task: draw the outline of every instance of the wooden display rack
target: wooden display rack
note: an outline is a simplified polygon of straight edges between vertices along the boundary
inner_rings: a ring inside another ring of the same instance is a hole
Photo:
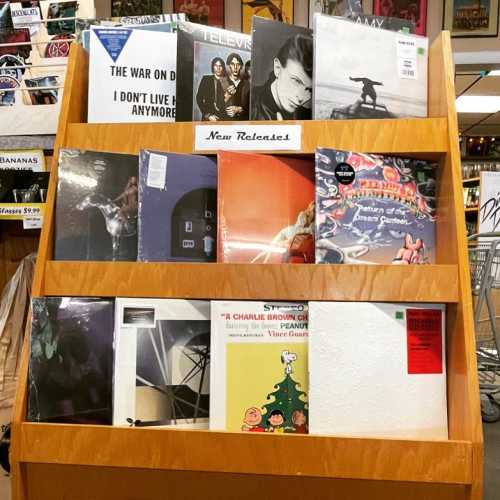
[[[480,500],[482,496],[482,435],[465,230],[450,34],[442,32],[429,51],[429,119],[296,122],[303,126],[302,151],[293,154],[312,154],[317,146],[414,156],[439,160],[437,218],[437,265],[427,266],[383,266],[247,265],[168,263],[53,262],[54,212],[58,166],[53,167],[33,291],[34,296],[64,295],[77,296],[133,296],[185,298],[447,302],[447,373],[449,441],[438,441],[283,435],[279,436],[202,431],[31,423],[25,421],[28,383],[29,339],[25,343],[14,418],[12,452],[14,500],[30,500],[215,499],[331,499]],[[88,57],[79,46],[72,46],[55,154],[64,147],[138,154],[141,147],[174,152],[193,152],[193,123],[164,124],[86,125]],[[360,400],[359,412],[367,412]]]

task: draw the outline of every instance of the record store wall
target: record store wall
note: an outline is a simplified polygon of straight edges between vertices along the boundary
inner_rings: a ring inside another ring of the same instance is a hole
[[[457,52],[480,51],[500,51],[500,37],[478,37],[476,38],[452,38],[453,50]],[[428,0],[427,25],[427,34],[432,41],[442,29],[443,15],[443,2],[440,0]],[[236,31],[241,31],[241,0],[225,0],[225,15],[226,29],[230,29]],[[294,23],[300,25],[307,26],[308,20],[308,10],[309,0],[294,0]],[[98,17],[107,17],[111,15],[111,0],[95,0]],[[371,13],[373,6],[373,0],[363,0],[363,6],[366,13]],[[173,0],[163,0],[164,12],[172,12],[173,8]]]

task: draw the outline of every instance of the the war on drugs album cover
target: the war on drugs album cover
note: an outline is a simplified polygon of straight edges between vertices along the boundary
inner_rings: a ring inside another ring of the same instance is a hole
[[[156,152],[143,150],[140,155],[139,192],[139,230],[138,261],[183,261],[212,262],[216,260],[217,165],[215,160],[204,156]]]
[[[251,70],[252,74],[250,95],[251,115],[251,120],[280,120],[311,119],[312,109],[313,53],[313,40],[312,31],[307,28],[287,24],[255,16],[252,22],[252,51]]]
[[[314,83],[313,114],[314,119],[347,119],[427,117],[427,109],[428,39],[418,36],[377,29],[324,15],[315,15]]]
[[[218,262],[245,263],[301,263],[314,262],[314,163],[309,160],[254,154],[219,151],[218,156],[219,177],[218,182]]]
[[[426,161],[327,149],[318,149],[316,153],[316,263],[357,264],[430,264],[435,263],[436,164]]]
[[[56,207],[55,246],[55,260],[124,261],[135,261],[137,256],[138,179],[138,156],[66,149],[60,151],[58,174],[59,172]]]
[[[32,304],[33,311],[29,371],[28,402],[28,420],[38,422],[57,422],[91,424],[112,424],[113,339],[114,335],[114,301],[101,299],[58,297],[49,298],[34,298]]]
[[[250,79],[251,37],[248,35],[186,22],[178,22],[177,67],[177,82],[176,121],[236,121],[249,120]]]
[[[197,428],[208,428],[210,373],[210,302],[167,299],[116,299],[116,333],[113,424],[118,425],[150,426],[155,425]]]

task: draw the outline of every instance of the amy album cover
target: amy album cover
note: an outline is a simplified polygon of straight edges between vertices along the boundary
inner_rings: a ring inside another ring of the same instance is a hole
[[[113,425],[150,426],[156,425],[195,428],[208,428],[210,375],[210,302],[167,299],[116,299],[116,332]]]
[[[45,298],[34,298],[32,302],[32,324],[28,395],[28,420],[36,422],[57,422],[91,424],[112,424],[112,386],[113,364],[114,312],[114,300],[91,298],[49,297]]]
[[[219,151],[218,156],[219,177],[218,182],[218,262],[275,263],[299,263],[314,262],[314,164],[310,160],[255,154]]]
[[[176,121],[236,121],[249,120],[251,37],[247,35],[193,23],[178,22]]]
[[[415,23],[409,20],[401,19],[393,17],[389,17],[363,14],[353,14],[345,19],[347,20],[374,28],[385,29],[391,31],[401,32],[409,34],[414,34],[416,29]]]
[[[217,165],[215,160],[204,156],[156,152],[143,149],[140,155],[139,184],[139,230],[138,261],[185,261],[212,262],[216,260]]]
[[[409,34],[377,29],[362,24],[348,23],[341,19],[322,15],[315,15],[315,29],[313,118],[318,119],[350,119],[427,117],[428,38]]]
[[[56,206],[55,243],[55,260],[128,261],[135,261],[137,256],[138,181],[138,157],[131,155],[64,149],[59,154],[58,182]]]
[[[282,120],[311,119],[312,107],[313,49],[313,41],[312,30],[302,27],[283,23],[259,17],[253,17],[252,24],[252,47],[251,70],[252,74],[250,95],[251,115],[251,120]]]
[[[307,434],[309,425],[308,410],[309,377],[308,372],[308,304],[298,302],[212,301],[211,306],[212,327],[211,350],[212,367],[210,386],[210,429],[234,432],[255,432]]]
[[[426,264],[435,262],[436,175],[437,165],[431,162],[413,159],[326,149],[318,149],[316,153],[316,263],[345,264]]]

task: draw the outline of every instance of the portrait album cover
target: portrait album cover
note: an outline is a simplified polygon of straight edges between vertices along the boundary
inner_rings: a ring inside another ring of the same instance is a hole
[[[374,28],[362,24],[348,23],[341,19],[317,14],[315,18],[314,82],[313,95],[313,119],[352,119],[422,117],[427,117],[428,40],[424,37]],[[332,46],[336,50],[328,50]]]
[[[90,34],[88,123],[175,122],[177,37],[175,33],[135,29],[92,27]],[[151,24],[151,27],[171,30],[171,24]],[[162,50],[144,50],[145,47],[162,47]]]
[[[181,22],[178,25],[178,36],[177,55],[178,59],[177,80],[176,121],[238,121],[249,120],[250,81],[251,36],[193,23]]]
[[[312,160],[255,154],[219,151],[218,156],[219,177],[218,182],[218,262],[243,263],[314,263],[314,165]],[[245,200],[251,200],[251,208]]]
[[[54,297],[32,298],[32,326],[29,368],[28,401],[27,420],[35,422],[55,422],[89,424],[112,424],[112,386],[113,364],[114,312],[114,299]]]
[[[158,426],[173,426],[189,428],[208,428],[210,375],[210,302],[167,299],[137,299],[117,298],[116,303],[116,327],[113,425]]]
[[[252,120],[282,120],[311,119],[312,108],[313,50],[313,41],[312,30],[302,27],[283,23],[255,16],[252,21],[252,41],[251,78],[250,103]]]
[[[138,157],[133,155],[64,149],[59,153],[58,185],[57,189],[54,252],[56,260],[127,261],[135,261],[137,257],[138,180]]]
[[[214,159],[196,155],[161,153],[142,149],[140,156],[139,179],[139,206],[138,261],[179,261],[216,262],[217,214],[217,165]]]
[[[431,162],[413,159],[319,148],[316,153],[316,263],[357,264],[435,264],[436,177],[437,165]]]
[[[210,430],[307,434],[309,425],[308,406],[308,304],[299,302],[212,301],[211,306],[212,327],[211,346],[212,366],[210,386]]]
[[[309,414],[311,434],[361,437],[448,440],[447,413],[446,354],[446,306],[442,304],[412,304],[353,302],[309,302]],[[364,411],[359,412],[361,401]]]

